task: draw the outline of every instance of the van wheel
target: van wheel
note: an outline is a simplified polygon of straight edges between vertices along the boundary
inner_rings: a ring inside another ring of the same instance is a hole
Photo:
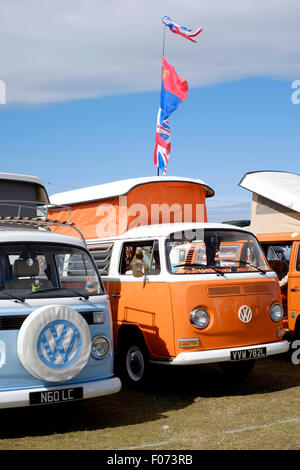
[[[142,340],[132,338],[132,340],[124,345],[121,350],[120,365],[120,374],[124,382],[125,382],[129,385],[137,386],[141,386],[145,384],[147,376],[148,368],[148,355],[147,350]]]
[[[247,376],[252,370],[255,364],[256,360],[252,358],[252,360],[234,362],[230,362],[228,361],[219,363],[219,366],[224,373],[229,376],[235,378],[233,377],[239,378]]]

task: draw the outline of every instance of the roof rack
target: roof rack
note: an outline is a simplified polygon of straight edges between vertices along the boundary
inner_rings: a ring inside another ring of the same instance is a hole
[[[30,225],[42,227],[58,226],[68,226],[72,228],[78,232],[83,241],[86,247],[86,242],[84,237],[81,231],[76,227],[74,223],[63,221],[56,220],[52,220],[47,218],[37,217],[31,217],[9,216],[0,217],[0,223],[7,223],[21,225]]]

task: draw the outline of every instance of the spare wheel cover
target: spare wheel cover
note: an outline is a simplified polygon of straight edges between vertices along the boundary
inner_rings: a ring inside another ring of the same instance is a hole
[[[50,382],[63,382],[69,380],[78,374],[84,367],[89,359],[91,350],[91,338],[88,325],[83,317],[78,313],[69,307],[61,305],[51,305],[38,308],[27,317],[21,326],[18,337],[17,346],[18,355],[22,364],[27,371],[36,378]]]

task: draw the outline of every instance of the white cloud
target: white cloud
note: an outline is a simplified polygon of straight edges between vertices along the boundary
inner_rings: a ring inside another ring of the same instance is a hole
[[[7,102],[34,103],[60,101],[131,92],[153,91],[160,89],[160,72],[163,32],[162,17],[169,14],[176,22],[194,29],[202,25],[205,29],[198,37],[198,43],[194,44],[166,30],[166,41],[165,56],[175,67],[178,73],[188,80],[190,86],[199,86],[247,77],[260,76],[292,80],[300,78],[300,30],[298,22],[300,15],[300,2],[296,0],[244,0],[240,2],[236,0],[184,0],[72,0],[0,0],[0,32],[1,36],[0,69],[0,79],[5,81],[7,89]]]

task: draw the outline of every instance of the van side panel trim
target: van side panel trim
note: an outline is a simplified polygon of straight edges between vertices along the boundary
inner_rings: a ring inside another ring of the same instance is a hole
[[[252,346],[233,348],[220,349],[216,350],[199,351],[183,352],[177,355],[173,360],[169,361],[165,361],[166,364],[179,365],[190,365],[212,363],[222,362],[226,361],[230,361],[230,353],[233,351],[254,349],[262,347],[267,347],[267,356],[284,353],[289,350],[289,341],[281,341],[272,343],[258,344]],[[154,360],[150,360],[150,362],[157,362]],[[164,361],[158,361],[161,363]]]
[[[79,386],[83,388],[83,399],[92,398],[116,393],[120,391],[121,387],[120,378],[114,377],[113,378],[88,382],[85,383],[71,384],[75,388]],[[4,392],[0,392],[0,408],[9,408],[29,406],[29,394],[33,389],[23,389],[21,390],[12,390]],[[48,387],[34,388],[34,392],[41,392],[62,389],[70,387],[70,385],[61,386]]]

